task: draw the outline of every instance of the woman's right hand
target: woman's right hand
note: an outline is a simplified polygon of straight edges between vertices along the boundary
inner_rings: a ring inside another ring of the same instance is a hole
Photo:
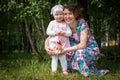
[[[55,53],[55,52],[47,46],[49,46],[49,39],[51,37],[48,37],[47,39],[46,37],[45,44],[45,49],[49,56],[50,54],[51,56],[56,54]]]
[[[49,38],[51,37],[48,37],[45,41],[45,49],[48,54],[48,55],[52,56],[56,56],[55,51],[54,51],[50,48],[49,47]]]
[[[55,53],[52,49],[48,48],[46,50],[49,56],[50,55],[51,56],[55,56]]]

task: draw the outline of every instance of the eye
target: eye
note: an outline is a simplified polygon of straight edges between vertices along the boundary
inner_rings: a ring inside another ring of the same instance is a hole
[[[60,13],[60,15],[63,15],[63,13]]]
[[[69,15],[73,15],[72,11],[71,13],[70,11]]]
[[[67,15],[67,13],[64,13],[64,15]]]
[[[55,16],[58,16],[58,14],[55,14]]]

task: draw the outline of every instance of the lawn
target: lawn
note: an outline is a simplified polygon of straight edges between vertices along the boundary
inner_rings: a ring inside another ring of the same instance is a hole
[[[75,72],[69,73],[69,75],[67,76],[63,75],[61,72],[61,67],[59,63],[57,74],[53,75],[51,75],[50,71],[51,71],[50,67],[51,63],[51,59],[45,52],[44,50],[42,53],[46,59],[46,60],[39,62],[38,62],[37,58],[34,53],[30,54],[31,53],[26,53],[15,51],[16,52],[4,53],[0,53],[0,80],[120,80],[120,61],[118,60],[112,60],[107,58],[107,56],[102,57],[96,62],[96,66],[100,69],[105,69],[103,68],[107,69],[106,68],[110,70],[110,73],[107,74],[103,76],[95,76],[85,77],[78,73],[79,72]]]

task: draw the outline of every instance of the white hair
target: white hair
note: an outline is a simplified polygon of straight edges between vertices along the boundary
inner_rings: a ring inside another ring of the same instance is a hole
[[[55,5],[51,10],[51,15],[53,15],[57,12],[55,11],[63,11],[63,6],[59,4],[60,5]]]

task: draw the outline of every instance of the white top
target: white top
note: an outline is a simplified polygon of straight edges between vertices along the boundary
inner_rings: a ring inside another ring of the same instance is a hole
[[[51,36],[55,36],[55,31],[59,30],[57,31],[61,30],[65,32],[65,36],[68,37],[72,35],[72,32],[69,26],[63,21],[60,23],[56,22],[56,20],[52,20],[49,24],[47,30],[47,35]]]
[[[56,20],[54,20],[49,23],[49,24],[46,32],[48,36],[49,35],[50,36],[49,43],[49,47],[54,50],[55,50],[56,46],[56,42],[59,40],[61,40],[62,44],[62,48],[69,47],[70,46],[69,37],[70,36],[72,35],[72,32],[69,26],[63,21],[60,23],[56,22]],[[64,31],[65,33],[65,35],[63,36],[57,36],[55,35],[55,31]]]

